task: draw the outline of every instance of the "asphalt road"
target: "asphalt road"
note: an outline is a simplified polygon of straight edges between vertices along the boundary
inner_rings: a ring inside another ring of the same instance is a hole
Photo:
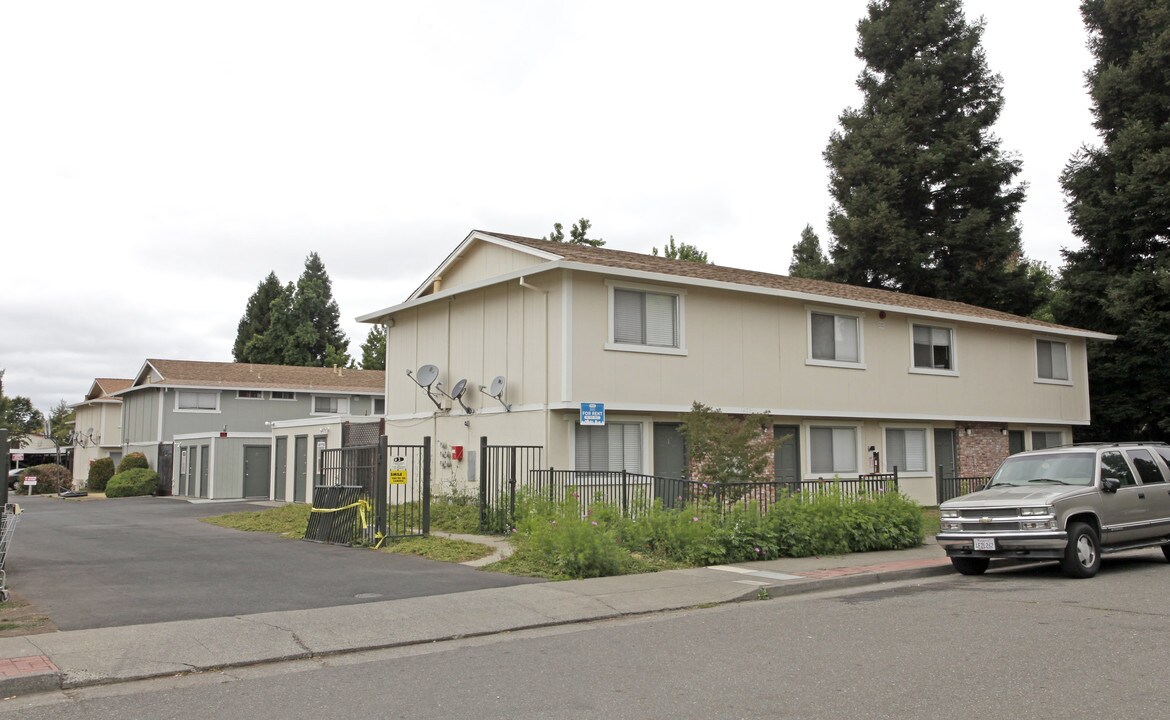
[[[49,615],[61,631],[236,615],[282,610],[316,608],[508,586],[534,580],[414,557],[286,539],[263,533],[247,533],[198,522],[197,518],[263,507],[246,502],[193,504],[177,498],[132,498],[78,502],[38,496],[21,501],[25,511],[19,520],[5,564],[9,588]]]
[[[1064,579],[1054,564],[1025,566],[974,578],[955,575],[837,593],[783,598],[616,621],[530,631],[309,661],[280,664],[17,699],[0,704],[0,717],[53,720],[137,717],[200,719],[209,716],[280,720],[305,717],[512,720],[563,718],[791,718],[933,720],[1144,718],[1164,717],[1170,694],[1163,674],[1170,621],[1165,595],[1170,569],[1158,550],[1109,560],[1097,579]]]

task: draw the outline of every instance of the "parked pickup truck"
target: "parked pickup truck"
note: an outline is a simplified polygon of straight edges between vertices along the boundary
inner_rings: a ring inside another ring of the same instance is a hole
[[[1057,559],[1066,575],[1077,578],[1093,577],[1099,569],[1102,554],[1159,545],[1170,562],[1170,446],[1159,443],[1107,443],[1073,445],[1016,454],[1006,459],[983,490],[946,501],[940,505],[940,531],[936,538],[959,573],[978,576],[987,570],[990,558]]]

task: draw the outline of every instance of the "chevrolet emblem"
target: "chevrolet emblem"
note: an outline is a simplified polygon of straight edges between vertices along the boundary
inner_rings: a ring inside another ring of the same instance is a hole
[[[980,524],[988,524],[992,523],[992,518],[984,516],[979,519]]]

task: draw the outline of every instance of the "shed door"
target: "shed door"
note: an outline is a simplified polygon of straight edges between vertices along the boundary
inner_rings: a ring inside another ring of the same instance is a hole
[[[269,497],[270,460],[271,448],[267,446],[244,446],[244,481],[243,493],[244,497]]]
[[[287,499],[287,437],[277,437],[275,443],[275,486],[273,499],[282,501]]]
[[[305,502],[306,496],[308,436],[296,436],[294,442],[294,502]]]
[[[199,479],[198,496],[204,498],[209,498],[210,445],[202,445],[200,448],[200,458]]]

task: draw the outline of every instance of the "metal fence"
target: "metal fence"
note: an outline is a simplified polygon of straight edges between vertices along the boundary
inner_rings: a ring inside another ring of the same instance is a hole
[[[532,473],[540,468],[543,448],[539,446],[497,446],[489,445],[486,437],[481,437],[480,448],[479,526],[482,531],[503,532],[510,526],[515,507],[517,487],[527,487],[532,481]]]
[[[984,489],[990,481],[990,477],[942,477],[940,472],[938,479],[937,494],[939,503],[964,495]]]
[[[625,516],[636,516],[658,500],[667,508],[679,509],[711,504],[723,509],[755,505],[762,513],[782,499],[813,500],[819,497],[859,498],[898,490],[897,469],[893,473],[861,475],[855,478],[808,481],[780,481],[713,483],[684,479],[667,478],[626,472],[563,471],[551,469],[529,471],[530,480],[524,485],[539,496],[554,501],[563,501],[573,492],[584,513],[592,503],[603,502],[620,508]]]
[[[369,514],[365,523],[359,515],[354,521],[359,523],[355,532],[364,533],[365,542],[374,543],[384,537],[422,536],[429,533],[431,464],[430,459],[430,437],[425,438],[422,445],[389,445],[386,436],[379,436],[377,444],[329,449],[321,451],[314,490],[314,508],[318,508],[318,491],[323,488],[360,487],[359,500],[365,503],[363,510]]]

